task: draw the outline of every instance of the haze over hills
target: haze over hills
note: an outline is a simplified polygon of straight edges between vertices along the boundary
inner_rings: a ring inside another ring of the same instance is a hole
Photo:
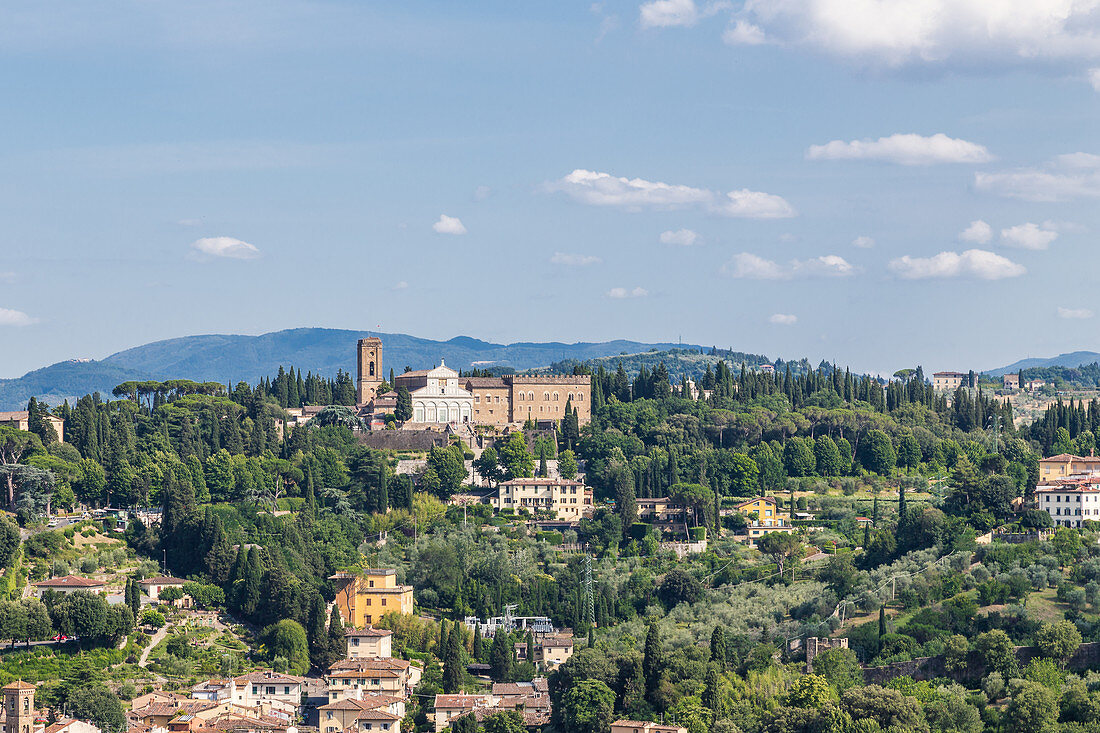
[[[540,368],[564,359],[580,360],[673,347],[702,348],[697,346],[666,343],[645,343],[623,340],[596,343],[524,342],[502,345],[460,335],[445,342],[398,334],[318,328],[299,328],[253,336],[235,335],[200,335],[164,340],[128,349],[101,360],[72,360],[57,363],[14,379],[0,380],[0,410],[23,409],[32,395],[54,404],[96,391],[107,394],[115,385],[128,380],[187,378],[197,381],[237,382],[243,380],[254,384],[259,378],[274,375],[280,365],[333,377],[339,368],[354,374],[356,341],[371,334],[384,339],[383,370],[387,375],[390,368],[399,373],[407,366],[423,368],[438,364],[441,358],[454,368],[505,366],[520,369]]]
[[[1001,376],[1007,373],[1016,372],[1022,369],[1059,366],[1063,367],[1074,368],[1100,361],[1100,353],[1092,351],[1075,351],[1048,358],[1029,358],[1017,361],[1010,365],[986,371],[985,373],[995,377]]]

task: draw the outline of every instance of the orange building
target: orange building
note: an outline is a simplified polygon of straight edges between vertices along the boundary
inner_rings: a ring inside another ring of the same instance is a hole
[[[335,601],[340,610],[344,622],[358,628],[364,628],[378,622],[387,613],[391,612],[405,614],[413,613],[413,590],[411,586],[397,584],[395,569],[367,569],[358,574],[340,571],[329,578],[334,581],[337,591]]]

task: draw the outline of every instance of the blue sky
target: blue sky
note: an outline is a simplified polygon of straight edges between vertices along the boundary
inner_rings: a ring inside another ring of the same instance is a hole
[[[97,358],[146,341],[198,333],[257,333],[302,325],[384,330],[442,339],[463,334],[494,341],[631,339],[696,342],[790,358],[832,359],[865,370],[991,368],[1023,357],[1097,348],[1094,289],[1100,186],[1100,5],[1066,0],[794,0],[611,2],[176,2],[9,2],[0,7],[0,83],[5,99],[0,146],[0,378],[68,358]]]

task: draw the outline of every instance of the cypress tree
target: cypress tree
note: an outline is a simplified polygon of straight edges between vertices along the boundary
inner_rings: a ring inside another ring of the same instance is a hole
[[[885,606],[880,606],[878,622],[878,635],[880,642],[887,632],[886,621]]]
[[[643,674],[645,682],[647,696],[652,694],[656,691],[659,684],[663,666],[663,655],[661,646],[660,633],[656,622],[651,621],[648,627],[644,648],[643,665]]]
[[[330,660],[336,660],[346,658],[347,650],[347,642],[344,631],[345,631],[342,619],[338,605],[334,603],[330,615],[328,630],[328,643]]]
[[[480,622],[475,627],[473,642],[473,647],[472,651],[475,661],[480,663],[482,661],[484,653],[483,640],[480,629]]]
[[[326,618],[324,601],[318,593],[314,593],[310,605],[307,622],[307,637],[309,649],[310,660],[313,666],[322,670],[327,668],[330,663],[329,643],[325,624]]]
[[[712,633],[710,644],[710,661],[718,663],[723,670],[725,669],[727,656],[725,636],[721,625],[716,625]]]
[[[460,649],[461,635],[461,630],[456,622],[449,634],[447,648],[444,656],[443,675],[442,682],[444,691],[451,694],[459,692],[461,688],[462,676],[461,653]]]

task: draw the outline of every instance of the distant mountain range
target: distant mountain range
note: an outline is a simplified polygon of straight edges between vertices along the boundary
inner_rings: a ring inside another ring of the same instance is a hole
[[[371,335],[383,338],[383,374],[402,372],[406,365],[419,369],[436,365],[442,359],[454,369],[509,367],[519,370],[541,367],[567,359],[582,360],[673,348],[702,348],[697,346],[666,343],[644,343],[622,340],[597,343],[530,343],[496,344],[461,336],[443,342],[406,335],[304,327],[254,336],[228,335],[200,335],[160,341],[124,350],[101,360],[71,360],[57,363],[14,379],[0,380],[0,410],[23,410],[32,395],[53,404],[97,391],[107,394],[119,383],[130,380],[164,380],[176,378],[234,383],[243,380],[252,383],[276,373],[280,365],[332,378],[340,368],[354,375],[356,340]]]
[[[1089,351],[1076,351],[1049,358],[1028,358],[998,369],[988,370],[984,373],[994,377],[998,377],[1008,373],[1018,372],[1022,369],[1041,367],[1061,367],[1076,368],[1096,362],[1100,362],[1100,353]]]

